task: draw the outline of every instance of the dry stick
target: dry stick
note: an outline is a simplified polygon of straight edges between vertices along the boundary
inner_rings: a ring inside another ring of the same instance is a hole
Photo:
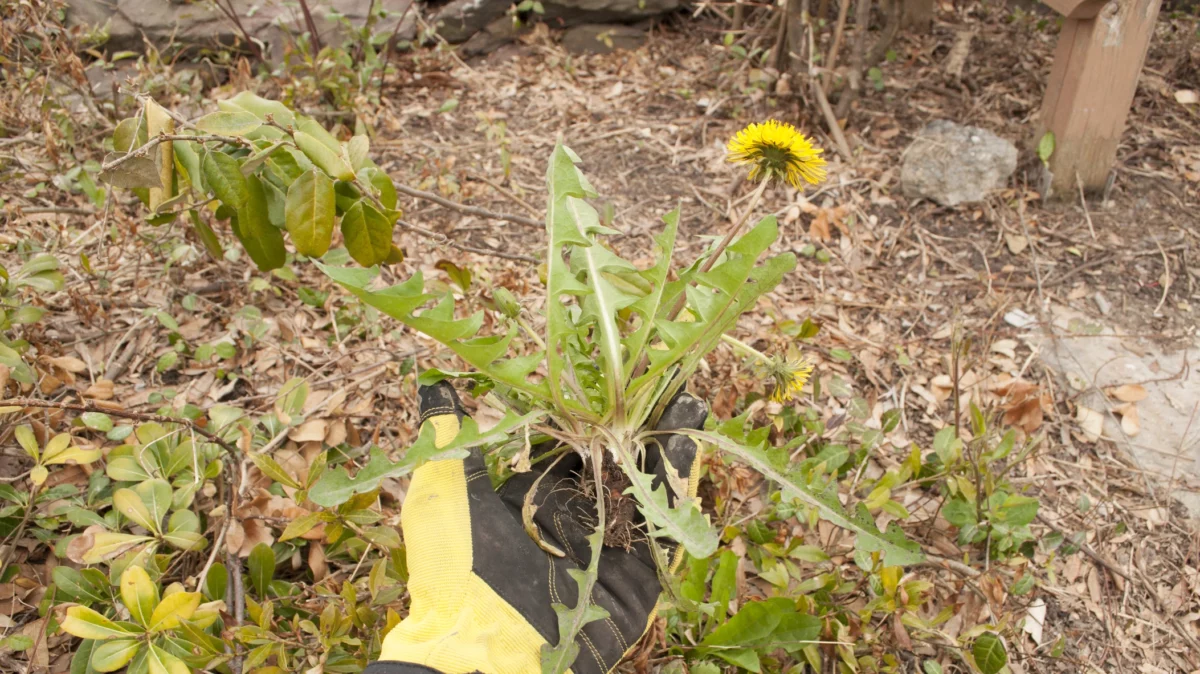
[[[416,198],[426,200],[465,213],[491,219],[506,221],[537,229],[544,229],[544,224],[532,219],[519,215],[503,213],[497,213],[484,208],[457,203],[427,191],[421,190],[397,183],[396,187],[397,191]]]
[[[232,4],[232,0],[224,0],[229,3],[229,7],[224,6],[220,0],[214,0],[214,3],[221,12],[231,21],[241,34],[243,38],[251,47],[257,60],[261,61],[265,61],[262,50],[258,43],[252,38],[242,23],[235,9]]]
[[[541,213],[530,204],[509,190],[506,189],[497,183],[483,176],[479,176],[471,178],[487,184],[498,192],[526,209],[530,214],[536,218],[542,218]]]
[[[855,33],[848,80],[849,88],[841,97],[836,111],[836,117],[840,119],[846,117],[860,89],[862,72],[865,68],[867,49],[867,35],[869,31],[871,0],[856,0]]]
[[[1151,596],[1159,610],[1165,615],[1179,634],[1191,648],[1194,655],[1200,653],[1200,643],[1190,634],[1188,630],[1167,608],[1151,584],[1143,578],[1135,577],[1118,566],[1095,550],[1085,542],[1079,541],[1076,545],[1092,559],[1100,564],[1113,573],[1120,576],[1130,582],[1138,584]],[[1072,537],[1063,529],[1039,513],[1036,519],[1068,540]]]
[[[308,6],[307,0],[299,0],[305,23],[311,37],[312,54],[316,55],[321,51],[323,46],[309,7]]]
[[[840,50],[844,35],[844,31],[850,3],[850,0],[840,0],[839,5],[839,9],[832,41],[824,63],[827,70],[822,79],[822,86],[827,86],[831,79],[837,64],[837,60]]]
[[[525,255],[505,252],[500,250],[479,248],[458,243],[439,233],[403,220],[397,220],[397,224],[404,228],[431,239],[438,243],[444,244],[463,251],[507,259],[532,263],[537,263],[538,259]]]
[[[1097,236],[1094,227],[1090,212],[1087,205],[1082,182],[1077,171],[1075,176],[1080,198],[1080,202],[1082,206],[1091,237],[1093,241],[1097,240]]]
[[[415,3],[415,0],[409,0],[403,12],[397,20],[392,34],[385,46],[385,50],[383,59],[383,70],[380,76],[379,86],[377,92],[377,96],[381,98],[388,72],[393,51],[393,45],[396,41],[398,37],[400,29],[405,19]]]
[[[210,441],[220,446],[233,456],[240,458],[241,453],[235,446],[192,421],[184,418],[179,418],[156,414],[135,412],[110,408],[89,403],[70,403],[29,398],[8,398],[0,401],[0,407],[31,407],[55,409],[59,409],[84,413],[96,412],[118,417],[142,421],[150,421],[163,423],[184,424]]]
[[[92,215],[97,212],[93,209],[87,208],[65,207],[21,207],[20,212],[24,214],[58,214],[81,215]]]
[[[239,137],[212,135],[198,136],[194,135],[160,134],[150,139],[143,145],[108,163],[101,166],[102,172],[110,171],[125,162],[132,158],[146,156],[150,150],[162,142],[179,140],[183,141],[206,142],[219,141],[227,144],[253,147],[250,141]]]

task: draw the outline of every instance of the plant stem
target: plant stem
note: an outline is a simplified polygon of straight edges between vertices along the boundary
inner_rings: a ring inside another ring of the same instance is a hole
[[[747,344],[727,334],[722,333],[721,339],[732,347],[737,351],[748,357],[753,357],[768,365],[772,364],[771,358]]]

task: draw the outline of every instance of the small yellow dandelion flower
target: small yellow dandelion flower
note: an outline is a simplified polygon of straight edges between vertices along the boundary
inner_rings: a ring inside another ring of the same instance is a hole
[[[782,403],[791,400],[799,395],[812,374],[814,366],[807,358],[793,358],[785,359],[776,357],[770,370],[771,376],[774,380],[775,386],[771,396],[771,400]]]
[[[750,180],[763,180],[776,179],[785,180],[798,190],[802,180],[815,185],[826,178],[826,161],[821,157],[823,150],[815,146],[790,124],[772,120],[760,124],[752,123],[731,139],[727,147],[728,160],[735,163],[752,165],[749,176]]]

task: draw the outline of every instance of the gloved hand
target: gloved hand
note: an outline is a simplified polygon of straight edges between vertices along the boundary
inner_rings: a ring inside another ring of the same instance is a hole
[[[465,459],[428,462],[415,471],[401,511],[401,524],[407,549],[411,605],[409,615],[385,637],[379,662],[370,663],[363,674],[461,673],[532,674],[539,672],[542,644],[558,644],[559,634],[553,603],[576,606],[578,587],[566,571],[587,566],[591,552],[585,537],[593,532],[595,517],[594,500],[580,494],[575,483],[584,461],[572,451],[547,470],[552,460],[536,462],[533,471],[512,476],[498,491],[493,491],[480,450],[473,448]],[[588,623],[576,638],[581,650],[570,670],[576,674],[604,674],[612,670],[646,632],[654,617],[661,588],[649,544],[643,539],[625,548],[604,547],[592,601],[609,611],[609,618]],[[695,496],[700,464],[696,444],[685,435],[675,434],[648,446],[643,469],[656,475],[654,486],[666,484],[669,501],[674,499],[662,454],[687,482],[688,496]],[[439,448],[456,436],[465,413],[453,387],[446,381],[419,390],[421,422],[433,423]],[[702,401],[682,391],[666,406],[657,427],[661,430],[702,427],[709,411]],[[541,473],[547,473],[537,486],[535,522],[543,540],[567,554],[558,558],[542,550],[523,528],[521,511],[525,496]],[[678,565],[683,551],[667,546],[673,569]]]

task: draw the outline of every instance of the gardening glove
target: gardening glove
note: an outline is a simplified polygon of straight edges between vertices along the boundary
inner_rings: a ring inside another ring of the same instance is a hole
[[[558,619],[551,605],[577,606],[577,586],[567,570],[586,568],[592,552],[586,537],[594,531],[596,518],[594,498],[579,492],[578,475],[587,468],[576,452],[567,452],[556,462],[548,458],[536,463],[533,471],[515,475],[494,492],[480,449],[472,449],[466,458],[431,461],[415,470],[400,514],[406,546],[411,604],[409,615],[386,635],[379,662],[369,664],[364,674],[458,673],[529,674],[540,672],[542,645],[559,643]],[[661,589],[652,551],[643,531],[636,531],[621,547],[603,547],[592,601],[608,611],[609,618],[588,623],[575,639],[581,650],[570,670],[576,674],[606,674],[628,654],[653,622]],[[655,475],[653,486],[666,485],[669,503],[676,498],[667,476],[668,464],[685,480],[689,498],[695,495],[700,463],[696,443],[684,434],[672,434],[646,448],[644,471]],[[453,387],[447,381],[419,389],[421,422],[434,425],[436,446],[444,446],[456,436],[465,413]],[[657,429],[701,428],[709,412],[702,401],[682,391],[663,410]],[[524,529],[521,513],[527,492],[536,487],[534,523],[545,546],[560,549],[562,558],[545,551]],[[683,549],[665,540],[672,571],[679,565]]]

